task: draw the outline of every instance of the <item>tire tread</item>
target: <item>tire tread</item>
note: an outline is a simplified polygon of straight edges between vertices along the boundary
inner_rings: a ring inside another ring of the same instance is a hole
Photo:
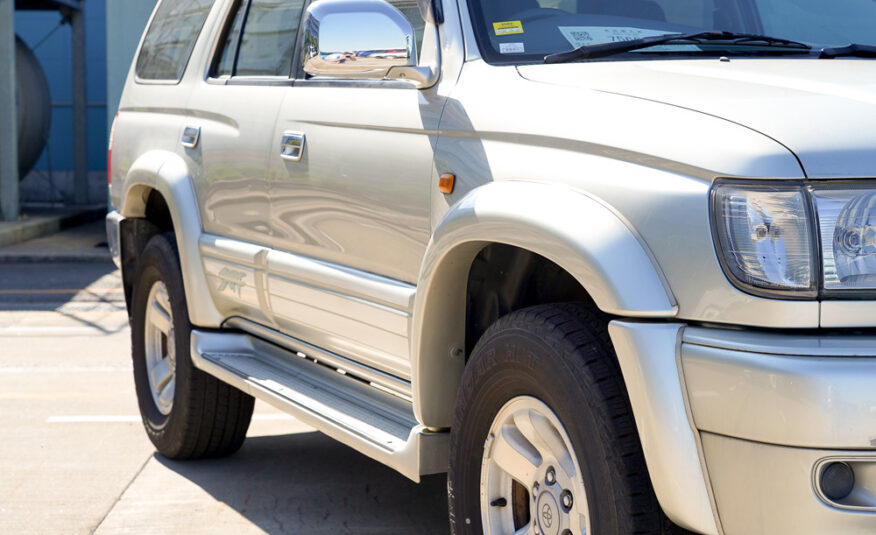
[[[148,436],[161,454],[171,459],[194,459],[226,456],[238,450],[244,442],[254,407],[254,398],[239,390],[194,367],[189,356],[188,338],[192,327],[188,317],[175,237],[171,232],[152,236],[144,249],[136,275],[132,317],[132,352],[135,363],[135,382],[142,381],[137,376],[138,345],[143,334],[135,330],[143,328],[138,325],[138,298],[144,291],[140,282],[146,270],[157,269],[164,276],[174,314],[174,329],[185,341],[177,344],[177,388],[185,390],[183,395],[178,392],[167,426],[160,428],[153,424],[142,407],[143,403],[152,403],[151,399],[140,399],[141,411]],[[138,387],[138,397],[145,398],[152,395]],[[173,305],[178,300],[178,306]]]
[[[628,533],[643,535],[680,535],[691,533],[674,525],[664,516],[654,494],[623,377],[608,332],[608,317],[591,306],[579,302],[536,306],[511,313],[497,320],[484,334],[471,355],[476,355],[481,347],[489,344],[495,339],[513,332],[542,339],[553,348],[565,367],[583,390],[588,390],[599,402],[594,409],[600,428],[607,430],[601,436],[608,445],[606,451],[613,452],[606,460],[622,483],[615,488],[614,502],[620,508],[619,516],[630,519]],[[466,421],[469,395],[464,380],[455,409],[454,430]],[[448,488],[453,533],[469,533],[472,529],[454,521],[456,492],[449,477]],[[453,433],[451,439],[451,475],[460,461],[459,444]]]

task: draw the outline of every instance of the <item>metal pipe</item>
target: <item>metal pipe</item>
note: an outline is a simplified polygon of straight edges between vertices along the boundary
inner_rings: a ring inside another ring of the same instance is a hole
[[[89,202],[88,196],[87,127],[86,76],[85,26],[84,13],[80,10],[70,12],[72,28],[73,90],[73,112],[74,178],[74,187],[73,198],[74,204],[83,205]]]
[[[7,222],[17,220],[19,215],[19,183],[17,113],[16,100],[16,73],[14,20],[13,16],[14,0],[0,0],[0,217]]]

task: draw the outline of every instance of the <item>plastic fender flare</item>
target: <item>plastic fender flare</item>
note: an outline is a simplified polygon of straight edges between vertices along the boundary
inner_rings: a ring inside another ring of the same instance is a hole
[[[159,192],[165,200],[171,215],[179,254],[190,321],[196,326],[219,328],[223,319],[216,309],[208,287],[199,252],[201,229],[198,206],[188,167],[178,155],[164,151],[149,151],[140,156],[131,167],[125,179],[125,191],[120,212],[123,217],[144,217],[148,193],[153,189]]]
[[[566,270],[580,282],[602,311],[622,317],[671,318],[678,314],[676,302],[654,257],[632,227],[604,203],[568,187],[534,182],[503,181],[490,183],[473,190],[449,210],[434,232],[421,268],[414,308],[412,335],[412,376],[414,412],[420,422],[431,428],[450,428],[457,389],[464,365],[466,285],[470,266],[476,255],[489,243],[501,243],[522,248],[547,258]]]

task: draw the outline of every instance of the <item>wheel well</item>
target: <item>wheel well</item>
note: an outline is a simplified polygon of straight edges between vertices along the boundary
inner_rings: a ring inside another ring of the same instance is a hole
[[[542,304],[565,302],[584,302],[597,309],[587,292],[573,276],[553,262],[539,255],[517,247],[503,244],[490,244],[480,251],[473,261],[468,275],[466,307],[466,355],[470,354],[477,342],[490,325],[504,315],[526,307]]]
[[[120,227],[121,265],[126,302],[130,311],[130,303],[138,260],[147,243],[155,234],[174,231],[172,217],[167,202],[157,190],[151,190],[148,194],[145,206],[144,217],[140,218],[127,218],[122,221]]]

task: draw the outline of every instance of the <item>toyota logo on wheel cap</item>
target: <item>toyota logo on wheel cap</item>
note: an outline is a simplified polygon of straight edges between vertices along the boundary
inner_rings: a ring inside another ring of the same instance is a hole
[[[541,515],[542,521],[545,528],[551,528],[553,521],[553,513],[551,508],[549,504],[545,503],[542,508]]]
[[[549,492],[543,492],[539,497],[535,508],[533,514],[542,534],[543,535],[558,535],[560,531],[562,520],[560,516],[560,509],[556,497]]]

